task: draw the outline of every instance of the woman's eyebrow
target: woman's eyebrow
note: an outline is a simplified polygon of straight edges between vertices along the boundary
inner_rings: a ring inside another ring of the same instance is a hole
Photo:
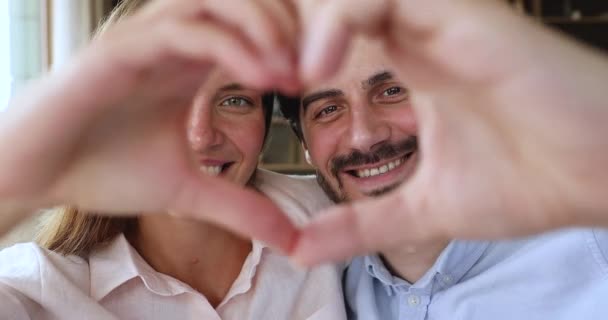
[[[245,88],[245,87],[238,83],[230,83],[219,88],[218,90],[219,92],[228,91],[233,91],[244,90]]]

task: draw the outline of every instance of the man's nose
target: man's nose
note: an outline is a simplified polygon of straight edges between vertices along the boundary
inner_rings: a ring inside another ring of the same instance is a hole
[[[374,113],[372,108],[368,106],[361,106],[351,111],[351,123],[349,132],[350,148],[364,152],[369,152],[377,145],[390,140],[391,129],[387,120],[382,118],[380,115]]]

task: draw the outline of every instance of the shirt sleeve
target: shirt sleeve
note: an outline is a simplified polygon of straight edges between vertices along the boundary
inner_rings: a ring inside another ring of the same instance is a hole
[[[40,311],[40,307],[36,300],[39,296],[41,291],[40,282],[40,262],[34,244],[30,243],[21,243],[0,251],[0,319],[27,319],[36,318],[36,314]]]
[[[31,319],[28,313],[27,308],[23,302],[24,297],[18,292],[12,288],[0,282],[0,318],[4,319],[23,320],[27,320]]]

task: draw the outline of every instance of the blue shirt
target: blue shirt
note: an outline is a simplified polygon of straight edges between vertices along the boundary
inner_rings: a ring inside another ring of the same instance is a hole
[[[491,242],[453,241],[444,249],[434,264],[420,280],[413,284],[392,275],[377,255],[355,258],[345,272],[343,281],[349,319],[373,320],[474,319],[492,320],[533,319],[608,319],[608,230],[592,229],[569,229],[517,240]]]

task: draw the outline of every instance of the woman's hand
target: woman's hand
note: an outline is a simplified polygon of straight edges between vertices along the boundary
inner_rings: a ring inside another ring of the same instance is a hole
[[[192,99],[212,68],[221,67],[243,85],[263,89],[280,88],[291,91],[297,85],[294,74],[294,56],[296,25],[295,12],[286,1],[266,0],[247,1],[233,0],[164,0],[151,2],[136,14],[110,27],[79,54],[70,66],[46,77],[23,91],[12,101],[10,109],[0,117],[0,206],[3,210],[0,232],[6,231],[26,211],[63,204],[76,205],[79,209],[114,214],[136,214],[144,212],[170,212],[177,215],[203,219],[228,227],[244,235],[255,237],[285,249],[292,241],[295,231],[285,217],[270,201],[251,191],[242,189],[216,178],[202,177],[189,162],[185,123]],[[270,232],[279,228],[282,233]]]

